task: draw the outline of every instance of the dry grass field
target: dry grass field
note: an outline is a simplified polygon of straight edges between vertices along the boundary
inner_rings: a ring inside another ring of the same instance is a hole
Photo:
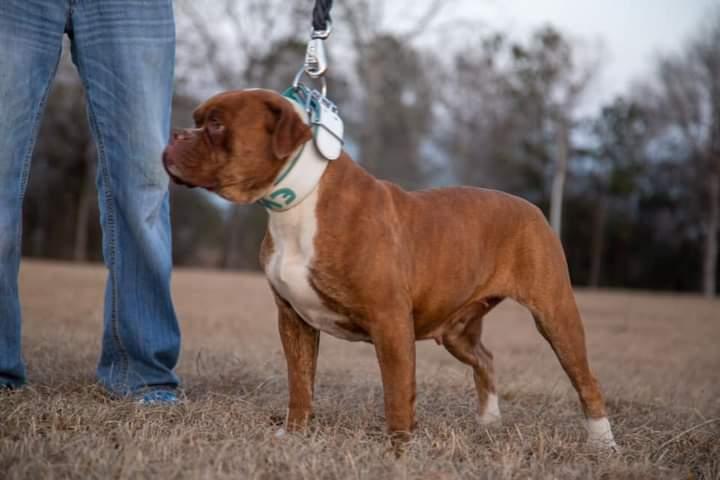
[[[404,458],[397,459],[389,452],[384,430],[381,383],[372,347],[322,336],[314,420],[310,432],[277,440],[273,436],[284,413],[287,393],[284,362],[276,329],[275,309],[263,276],[179,270],[174,277],[174,293],[185,339],[179,368],[187,399],[177,408],[140,407],[130,402],[109,399],[94,383],[93,372],[99,346],[104,270],[100,267],[24,261],[21,279],[24,316],[25,353],[31,384],[20,392],[0,393],[0,479],[89,478],[107,479],[136,478],[381,479],[524,478],[645,478],[720,479],[720,304],[695,297],[638,293],[581,291],[577,292],[586,327],[592,364],[608,398],[610,416],[621,451],[618,455],[593,452],[585,446],[579,403],[551,350],[535,330],[530,315],[509,301],[488,315],[485,342],[495,355],[503,425],[487,430],[474,422],[475,400],[471,372],[433,342],[418,343],[418,428]]]

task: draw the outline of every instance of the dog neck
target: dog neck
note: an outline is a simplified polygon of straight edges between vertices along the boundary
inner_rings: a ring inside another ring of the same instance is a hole
[[[312,139],[300,146],[289,158],[286,164],[275,180],[269,192],[258,202],[270,212],[280,212],[288,210],[302,203],[317,187],[329,163],[319,152]],[[287,98],[304,121],[309,125],[309,120],[306,112],[300,105],[291,99]]]

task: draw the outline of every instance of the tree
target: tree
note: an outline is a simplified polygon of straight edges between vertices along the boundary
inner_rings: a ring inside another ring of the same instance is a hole
[[[388,34],[375,36],[363,49],[363,53],[359,56],[356,69],[364,87],[365,97],[361,125],[355,125],[360,147],[359,161],[372,173],[380,178],[397,182],[409,188],[422,186],[424,174],[422,147],[432,119],[432,95],[419,54],[410,46],[402,43],[398,37]],[[394,52],[392,56],[386,54],[390,51]]]
[[[433,96],[427,69],[419,50],[413,46],[413,42],[437,16],[441,12],[442,2],[433,1],[405,31],[390,31],[384,28],[387,21],[386,5],[382,1],[359,0],[353,3],[343,2],[337,5],[342,19],[341,26],[347,28],[351,36],[350,46],[355,55],[354,72],[356,91],[352,98],[345,101],[343,106],[350,129],[359,144],[359,162],[375,175],[383,179],[395,181],[406,187],[418,187],[424,184],[427,169],[423,151],[432,121],[433,109]]]
[[[526,143],[527,152],[540,163],[539,167],[544,168],[545,164],[551,163],[550,222],[557,233],[561,235],[563,197],[569,161],[573,154],[572,133],[576,122],[575,115],[581,97],[587,88],[596,69],[595,62],[580,63],[572,44],[553,27],[545,27],[534,33],[527,45],[515,44],[512,48],[508,86],[517,112],[528,119]]]
[[[647,144],[649,140],[649,131],[645,114],[637,104],[617,98],[614,102],[602,108],[597,118],[592,121],[588,132],[595,143],[587,153],[592,162],[584,167],[591,183],[588,190],[596,196],[590,248],[590,271],[588,284],[593,287],[597,287],[600,281],[605,249],[607,219],[609,210],[617,212],[627,209],[628,198],[639,191],[641,176],[645,168]]]
[[[508,80],[508,58],[510,42],[503,34],[489,34],[468,42],[455,53],[447,65],[441,57],[437,59],[433,83],[444,87],[437,90],[438,104],[434,131],[436,140],[448,157],[448,162],[456,179],[465,184],[496,188],[512,192],[536,200],[530,192],[545,180],[532,178],[526,174],[528,162],[523,148],[524,134],[528,129],[526,112],[518,112],[509,91]]]
[[[202,98],[216,91],[253,87],[285,89],[303,62],[306,42],[309,35],[299,27],[309,26],[310,2],[271,0],[217,0],[202,2],[194,0],[177,0],[178,46],[177,71],[178,91],[185,94],[193,93]]]
[[[701,207],[700,219],[703,229],[702,292],[707,297],[715,296],[717,289],[716,282],[718,267],[718,233],[720,229],[720,10],[716,10],[714,15],[699,35],[689,43],[681,54],[665,57],[659,61],[657,69],[657,81],[647,102],[665,143],[674,145],[690,169],[693,183],[691,188],[698,193],[698,203]]]
[[[263,87],[282,91],[289,86],[295,74],[303,64],[307,35],[298,26],[309,25],[311,5],[300,1],[288,2],[260,0],[223,0],[204,3],[201,9],[195,0],[179,0],[177,17],[179,30],[177,88],[185,96],[195,95],[198,104],[213,92],[251,87]],[[219,261],[222,268],[257,268],[257,254],[265,230],[266,216],[257,206],[245,207],[226,203],[225,228]]]

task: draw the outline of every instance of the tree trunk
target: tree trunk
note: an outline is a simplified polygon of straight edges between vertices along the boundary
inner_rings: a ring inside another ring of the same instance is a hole
[[[550,209],[550,222],[552,227],[560,238],[561,237],[563,197],[569,157],[569,128],[567,120],[563,118],[559,122],[559,128],[557,140],[557,156],[554,171],[552,185]]]
[[[31,239],[31,245],[30,249],[29,256],[37,257],[50,256],[47,250],[46,237],[45,232],[47,227],[43,217],[38,217],[41,218],[40,227],[34,228],[30,237]]]
[[[221,259],[221,268],[227,270],[233,268],[236,254],[236,249],[238,248],[237,233],[238,228],[237,224],[240,216],[240,208],[236,205],[231,206],[231,212],[228,217],[226,227],[226,233],[224,236],[224,241]]]
[[[86,149],[86,164],[85,177],[79,199],[77,212],[75,229],[73,255],[74,261],[85,261],[87,258],[90,214],[94,195],[93,183],[95,175],[92,150],[94,148],[91,143]]]
[[[591,264],[589,280],[589,286],[595,288],[599,286],[600,279],[605,247],[605,231],[607,218],[608,204],[608,196],[603,194],[600,198],[596,208],[593,224],[591,244]]]
[[[720,229],[720,82],[716,74],[720,67],[719,58],[716,53],[707,65],[712,79],[710,87],[711,118],[708,165],[707,183],[709,207],[707,217],[707,229],[705,241],[703,260],[703,293],[706,298],[713,298],[717,291],[716,278],[718,263],[718,236]]]
[[[720,225],[720,173],[714,171],[708,175],[708,194],[709,206],[706,227],[706,234],[703,259],[703,293],[705,297],[711,298],[715,296],[716,292],[716,276],[718,260],[718,233]]]

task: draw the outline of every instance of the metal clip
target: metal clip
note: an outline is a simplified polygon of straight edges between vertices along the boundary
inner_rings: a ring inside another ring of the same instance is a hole
[[[296,74],[292,85],[294,89],[298,89],[301,84],[300,79],[301,81],[302,76],[307,73],[306,68],[301,68]],[[321,84],[321,92],[323,97],[327,97],[327,82],[324,76],[320,76]]]
[[[308,43],[305,58],[305,72],[311,77],[316,79],[324,75],[328,68],[328,63],[324,40],[328,38],[332,31],[332,23],[328,22],[325,30],[314,30],[311,35],[311,39]]]
[[[308,44],[305,59],[305,70],[310,77],[314,78],[318,78],[326,73],[328,66],[327,56],[324,44],[324,40],[320,38],[312,38]]]
[[[312,35],[311,33],[311,38],[314,39],[318,38],[324,40],[328,38],[332,32],[333,28],[332,26],[332,22],[328,20],[326,23],[326,26],[325,30],[313,30]]]

